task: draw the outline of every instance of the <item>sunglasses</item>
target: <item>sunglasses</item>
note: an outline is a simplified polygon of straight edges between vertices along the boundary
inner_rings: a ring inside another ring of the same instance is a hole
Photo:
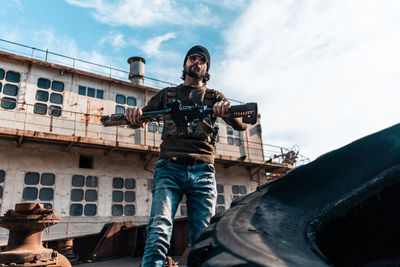
[[[205,57],[198,55],[192,55],[188,57],[191,62],[196,62],[194,61],[199,60],[200,64],[205,64],[206,62],[206,61]]]

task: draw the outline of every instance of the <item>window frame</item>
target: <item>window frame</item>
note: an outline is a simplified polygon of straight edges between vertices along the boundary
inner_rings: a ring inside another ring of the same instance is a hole
[[[33,202],[31,201],[37,202],[44,205],[46,209],[47,208],[51,208],[54,207],[54,202],[56,190],[56,173],[49,172],[27,171],[24,176],[23,191],[21,197],[21,202]],[[36,189],[36,196],[34,199],[28,198],[30,199],[24,198],[24,196],[25,192],[29,190],[25,190],[28,189]],[[51,190],[51,199],[41,199],[41,193],[45,191],[46,190]],[[45,184],[43,183],[44,179],[42,178],[46,175],[50,175],[53,176],[52,184]],[[28,174],[37,176],[37,183],[27,183]]]
[[[62,117],[62,110],[64,98],[65,86],[65,82],[57,80],[53,80],[43,77],[39,77],[37,80],[36,86],[35,101],[33,109],[33,113],[35,114],[47,116],[47,115],[55,117]],[[46,100],[38,98],[38,93],[47,94]],[[62,89],[57,88],[62,85]],[[44,81],[47,83],[43,85]],[[43,110],[46,107],[46,111]],[[55,86],[56,83],[58,86]]]
[[[127,217],[136,215],[136,211],[137,203],[136,204],[137,196],[136,192],[137,183],[137,179],[130,177],[125,178],[123,177],[113,177],[112,186],[111,211],[111,216],[116,217]],[[133,200],[128,202],[126,197],[127,193],[133,193]],[[133,214],[126,214],[126,208],[133,206]],[[128,180],[133,182],[133,187],[127,188],[127,182]],[[122,195],[120,199],[117,200],[113,197],[118,194]],[[121,181],[122,178],[122,187],[115,181]],[[118,214],[114,208],[118,208],[117,207],[121,209],[122,213],[118,210]]]
[[[94,175],[88,175],[74,174],[71,178],[71,182],[69,208],[69,216],[74,217],[93,217],[98,215],[99,195],[99,184],[100,180],[98,176]],[[82,190],[82,200],[73,200],[72,197],[73,197],[72,193],[74,191]],[[91,192],[96,191],[96,200],[87,200],[87,192]],[[95,214],[91,215],[87,215],[86,212],[89,209],[86,207],[92,207],[92,205],[95,205]],[[79,206],[81,207],[81,215],[74,215],[70,212],[74,209]],[[96,181],[95,187],[88,185],[88,177],[94,177]],[[74,177],[80,178],[83,177],[83,183],[81,187],[80,184],[74,184]]]
[[[104,89],[99,89],[92,87],[88,86],[78,85],[78,95],[82,96],[91,97],[89,98],[94,98],[102,100],[104,100]],[[89,95],[89,91],[90,89],[90,92],[93,92],[93,95],[90,93],[92,95]],[[101,94],[101,98],[100,96]]]
[[[2,81],[0,87],[0,107],[3,109],[7,110],[11,110],[16,109],[18,96],[20,91],[21,76],[20,72],[7,69],[0,68],[0,80]],[[7,77],[11,74],[16,74],[18,77],[18,79],[10,79],[10,77]],[[12,89],[15,91],[11,95],[9,90],[13,90]],[[11,89],[10,87],[15,87],[13,88]]]
[[[123,94],[119,93],[116,93],[115,96],[114,100],[115,106],[115,113],[120,113],[122,112],[117,112],[117,109],[119,109],[123,108],[124,110],[124,112],[121,114],[125,114],[125,111],[128,107],[132,107],[137,105],[137,98],[134,96],[127,96]],[[134,100],[135,104],[135,105],[128,104],[128,100],[130,99]],[[118,97],[123,97],[124,101],[120,102],[116,101],[118,100]]]

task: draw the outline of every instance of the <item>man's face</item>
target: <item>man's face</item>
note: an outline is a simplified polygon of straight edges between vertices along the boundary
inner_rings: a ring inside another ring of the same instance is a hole
[[[207,62],[205,57],[197,53],[188,56],[187,61],[186,59],[185,70],[186,74],[193,78],[200,79],[204,78],[207,72]]]

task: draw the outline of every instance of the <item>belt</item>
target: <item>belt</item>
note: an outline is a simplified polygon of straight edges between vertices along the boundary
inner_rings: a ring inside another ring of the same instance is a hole
[[[206,163],[203,161],[198,159],[192,158],[185,158],[175,157],[170,158],[171,162],[180,164],[189,165],[194,165],[200,163]]]

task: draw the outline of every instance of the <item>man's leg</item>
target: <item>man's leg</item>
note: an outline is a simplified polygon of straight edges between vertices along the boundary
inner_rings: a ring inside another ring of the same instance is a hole
[[[215,172],[213,164],[201,163],[203,164],[195,164],[192,179],[188,184],[186,188],[188,192],[185,192],[187,196],[187,209],[190,227],[189,232],[189,238],[192,247],[195,240],[201,231],[209,225],[211,217],[215,214],[216,196],[217,195],[216,191]]]
[[[172,231],[173,221],[176,211],[183,194],[170,171],[172,171],[167,167],[168,163],[160,166],[159,162],[157,161],[154,176],[155,180],[154,181],[152,205],[149,223],[146,229],[147,231],[147,236],[142,263],[142,267],[153,266],[164,266],[167,252],[169,248]],[[157,168],[157,162],[159,166]]]

